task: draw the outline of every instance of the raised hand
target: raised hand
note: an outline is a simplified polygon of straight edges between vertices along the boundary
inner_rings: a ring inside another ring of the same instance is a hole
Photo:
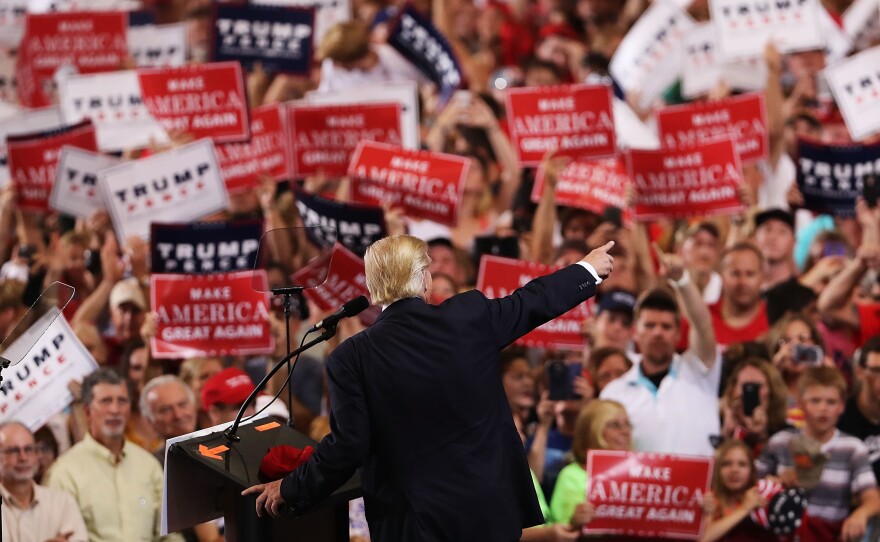
[[[613,262],[614,258],[607,252],[614,246],[615,242],[611,241],[600,247],[595,249],[582,259],[582,261],[591,265],[600,278],[606,278],[613,270]]]

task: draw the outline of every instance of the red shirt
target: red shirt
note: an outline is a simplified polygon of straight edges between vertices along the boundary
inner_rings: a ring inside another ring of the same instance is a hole
[[[721,306],[724,301],[720,300],[716,303],[708,307],[710,311],[717,344],[725,347],[732,343],[752,341],[761,338],[769,329],[769,322],[767,317],[765,301],[760,301],[760,308],[753,320],[743,327],[738,328],[734,328],[728,325],[724,320],[722,316]]]

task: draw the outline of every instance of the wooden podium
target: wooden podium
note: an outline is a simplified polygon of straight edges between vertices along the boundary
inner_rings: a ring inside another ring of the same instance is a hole
[[[357,473],[324,502],[298,518],[280,518],[258,517],[255,512],[256,495],[240,496],[243,490],[259,483],[258,474],[261,461],[271,446],[290,445],[301,449],[309,445],[316,447],[317,443],[282,423],[269,418],[263,418],[240,426],[238,430],[239,441],[230,443],[222,432],[229,424],[194,433],[169,442],[166,459],[162,525],[163,533],[176,531],[225,516],[225,541],[230,542],[278,541],[339,542],[349,540],[348,501],[360,496],[360,477]]]

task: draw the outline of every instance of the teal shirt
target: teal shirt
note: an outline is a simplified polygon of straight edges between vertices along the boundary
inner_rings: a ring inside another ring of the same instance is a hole
[[[562,469],[556,482],[550,504],[550,513],[555,523],[569,524],[577,505],[586,501],[587,474],[583,465],[572,463]]]

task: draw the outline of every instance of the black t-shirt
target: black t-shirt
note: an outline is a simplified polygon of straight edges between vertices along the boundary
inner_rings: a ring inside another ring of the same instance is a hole
[[[669,368],[664,370],[650,375],[645,374],[644,376],[655,385],[658,390],[662,381],[669,373]]]
[[[864,441],[868,449],[869,459],[871,463],[876,477],[880,480],[880,424],[874,424],[864,417],[858,407],[856,398],[850,398],[847,402],[845,410],[837,425],[839,430],[854,436]]]

